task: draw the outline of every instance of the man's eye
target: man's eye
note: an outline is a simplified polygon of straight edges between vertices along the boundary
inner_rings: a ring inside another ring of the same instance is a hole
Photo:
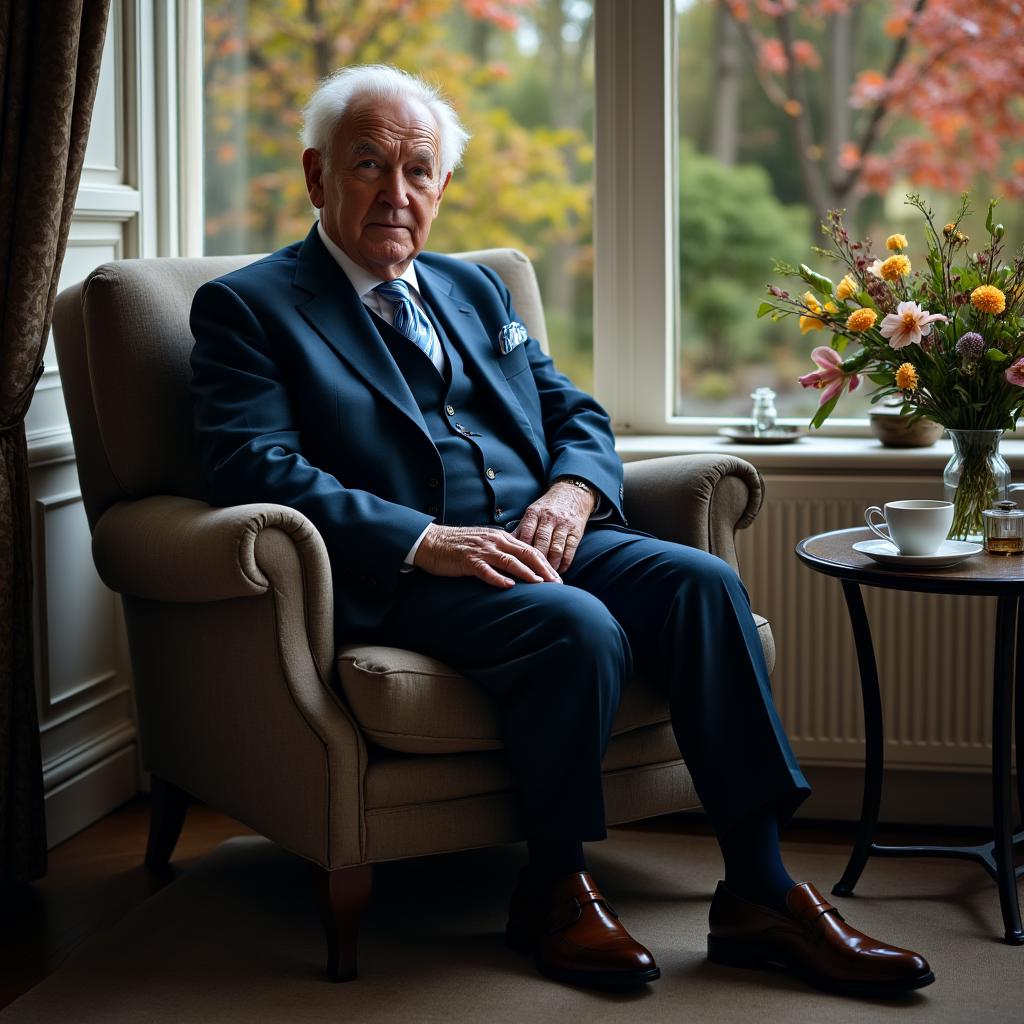
[[[368,158],[360,161],[357,165],[358,167],[372,169],[377,167],[377,163],[375,160]]]
[[[424,178],[429,178],[430,174],[429,169],[422,167],[416,167],[412,171],[413,176]]]

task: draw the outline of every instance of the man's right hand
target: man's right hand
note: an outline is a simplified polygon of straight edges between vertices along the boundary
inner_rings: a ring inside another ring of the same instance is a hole
[[[561,579],[547,560],[537,549],[503,530],[485,527],[457,527],[432,524],[427,530],[415,554],[413,565],[431,574],[450,577],[474,576],[495,587],[506,588],[515,585],[516,579],[531,583],[549,582],[562,583]]]

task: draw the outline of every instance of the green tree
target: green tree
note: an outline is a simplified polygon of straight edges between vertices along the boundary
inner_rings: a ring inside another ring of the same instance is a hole
[[[802,205],[784,205],[776,199],[770,176],[762,167],[754,165],[726,166],[714,158],[696,153],[690,144],[683,142],[680,154],[680,261],[682,304],[686,314],[684,321],[683,354],[696,369],[727,372],[744,362],[768,360],[772,346],[800,343],[771,322],[753,318],[754,303],[769,274],[773,257],[798,262],[805,258],[809,211]]]

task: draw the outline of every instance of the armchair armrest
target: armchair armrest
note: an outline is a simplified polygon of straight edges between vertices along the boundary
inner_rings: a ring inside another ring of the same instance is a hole
[[[764,492],[762,479],[756,469],[744,460],[726,454],[702,454],[661,457],[625,465],[624,497],[626,514],[630,525],[665,539],[709,551],[738,568],[734,534],[751,523],[761,508]]]
[[[261,503],[219,509],[181,497],[160,496],[112,505],[97,521],[93,535],[94,559],[104,583],[123,594],[135,682],[140,736],[145,767],[305,857],[331,869],[363,861],[363,785],[368,754],[359,727],[330,683],[334,673],[333,598],[330,562],[320,534],[305,516],[288,507]]]
[[[93,532],[93,557],[101,579],[108,587],[123,594],[152,601],[196,604],[264,594],[292,572],[297,557],[303,593],[304,630],[321,678],[330,680],[334,653],[332,576],[327,552],[320,534],[304,515],[288,507],[264,502],[216,509],[200,501],[172,496],[158,496],[112,505],[99,519]]]

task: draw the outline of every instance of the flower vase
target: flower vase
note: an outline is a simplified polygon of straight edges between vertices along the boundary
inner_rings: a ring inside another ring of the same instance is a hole
[[[953,522],[949,535],[951,539],[981,542],[983,535],[982,512],[1007,497],[1010,474],[1009,466],[1000,455],[999,445],[1003,430],[970,430],[948,429],[953,446],[953,454],[943,472],[944,496],[954,504]]]

